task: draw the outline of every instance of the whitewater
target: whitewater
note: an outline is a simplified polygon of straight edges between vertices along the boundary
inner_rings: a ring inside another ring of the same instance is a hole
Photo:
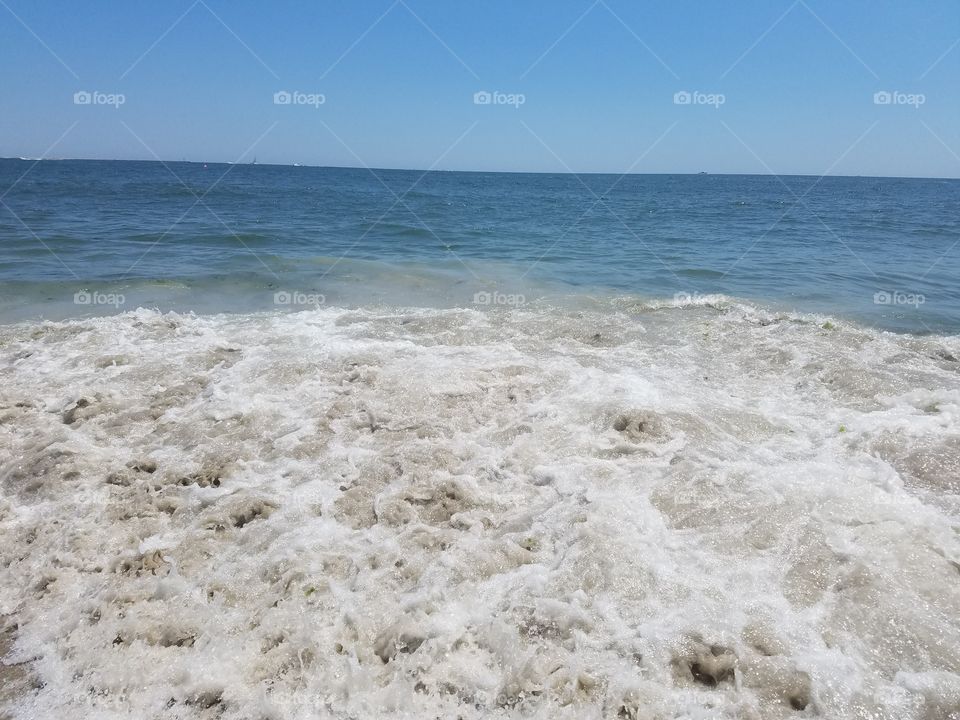
[[[12,718],[488,718],[957,718],[960,707],[960,337],[896,334],[820,315],[783,312],[722,297],[658,303],[620,297],[572,308],[537,304],[488,310],[391,307],[196,315],[140,309],[106,317],[0,325],[0,611],[4,615],[3,710]]]

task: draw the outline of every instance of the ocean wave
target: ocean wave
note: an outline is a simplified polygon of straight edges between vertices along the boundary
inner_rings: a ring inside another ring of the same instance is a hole
[[[960,337],[897,335],[815,317],[777,313],[720,295],[644,304],[626,297],[592,307],[314,309],[303,312],[198,316],[139,310],[109,317],[0,326],[0,479],[0,557],[7,576],[0,593],[10,651],[24,687],[8,704],[12,717],[516,717],[857,717],[932,718],[958,711],[960,624],[960,493]]]

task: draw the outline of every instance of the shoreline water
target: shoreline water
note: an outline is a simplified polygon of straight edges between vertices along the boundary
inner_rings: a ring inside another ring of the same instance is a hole
[[[259,276],[228,276],[203,279],[166,279],[91,283],[61,282],[43,285],[6,283],[0,293],[0,324],[35,323],[112,316],[141,309],[197,315],[234,315],[297,312],[319,308],[388,311],[392,309],[532,310],[559,309],[613,310],[630,306],[640,312],[662,308],[704,305],[734,305],[753,308],[756,312],[805,318],[820,318],[820,322],[839,323],[917,336],[958,334],[950,318],[928,309],[921,310],[925,300],[891,294],[879,313],[874,309],[837,308],[832,299],[806,299],[798,303],[780,299],[734,297],[723,293],[679,292],[667,297],[625,293],[613,287],[579,287],[559,283],[535,282],[527,278],[508,277],[500,267],[497,274],[469,272],[457,275],[449,269],[399,267],[381,263],[331,260],[329,264],[362,266],[363,273],[348,272],[330,278],[314,271],[288,277],[286,282]]]
[[[490,312],[462,309],[315,309],[297,313],[184,315],[146,310],[63,322],[0,326],[0,426],[5,496],[0,522],[0,557],[9,574],[0,605],[19,625],[11,660],[44,682],[9,706],[15,717],[67,712],[103,716],[239,717],[252,707],[268,716],[424,714],[483,716],[686,715],[793,717],[801,710],[829,717],[947,717],[956,704],[960,547],[954,528],[960,515],[960,338],[903,335],[763,311],[742,303],[703,303],[661,308],[519,308]]]

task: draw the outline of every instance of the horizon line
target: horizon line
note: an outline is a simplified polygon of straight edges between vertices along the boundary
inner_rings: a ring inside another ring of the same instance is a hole
[[[960,180],[960,176],[860,175],[844,175],[804,173],[762,173],[711,171],[683,172],[629,172],[625,173],[613,171],[559,171],[492,170],[434,169],[390,167],[324,165],[312,165],[297,163],[212,161],[208,160],[170,160],[156,159],[102,158],[69,157],[55,158],[34,158],[18,156],[19,157],[0,157],[0,161],[39,162],[119,162],[167,164],[171,163],[213,165],[231,165],[343,170],[401,172],[499,174],[524,175],[611,175],[624,177],[629,176],[692,176],[705,175],[743,177],[788,177],[886,179],[933,180]]]

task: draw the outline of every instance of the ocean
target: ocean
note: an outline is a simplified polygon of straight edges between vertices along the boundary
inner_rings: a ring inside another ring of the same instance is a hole
[[[954,718],[960,713],[960,264],[960,181],[840,177],[524,175],[178,163],[2,160],[0,169],[0,333],[0,610],[8,619],[0,700],[11,717],[305,718]]]
[[[406,305],[422,307],[476,307],[475,293],[491,293],[491,305],[521,296],[525,302],[548,302],[577,295],[653,299],[694,298],[719,294],[788,311],[821,313],[879,329],[921,334],[960,332],[960,297],[954,283],[960,272],[960,180],[696,175],[567,175],[431,172],[189,163],[1,160],[0,191],[5,190],[0,218],[0,320],[59,319],[146,307],[179,311],[229,312],[282,309],[274,294],[288,292],[293,310],[300,294],[337,306]]]

